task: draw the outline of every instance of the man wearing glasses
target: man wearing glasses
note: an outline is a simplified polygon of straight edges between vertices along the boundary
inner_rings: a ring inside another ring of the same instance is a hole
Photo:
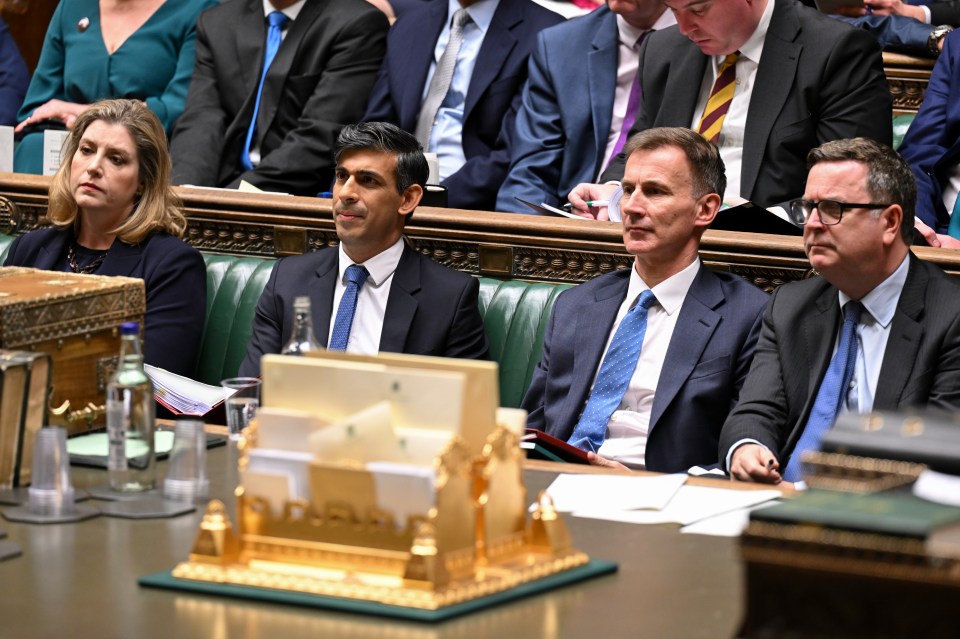
[[[808,153],[809,172],[804,197],[791,203],[794,215],[804,221],[804,246],[812,266],[821,276],[779,287],[766,309],[754,360],[737,406],[723,425],[719,450],[721,462],[735,479],[775,483],[800,480],[800,456],[805,451],[818,449],[822,437],[842,410],[862,412],[911,406],[954,408],[960,404],[960,283],[911,254],[916,188],[912,172],[904,160],[889,147],[865,138],[829,142]]]

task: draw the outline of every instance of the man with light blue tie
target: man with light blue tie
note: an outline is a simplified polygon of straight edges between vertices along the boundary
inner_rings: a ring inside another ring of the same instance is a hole
[[[766,311],[754,361],[741,393],[741,400],[724,425],[718,452],[734,479],[776,483],[802,479],[801,454],[819,448],[823,434],[832,427],[839,411],[891,410],[915,405],[955,410],[960,404],[960,282],[911,254],[916,196],[914,177],[907,163],[891,148],[872,140],[860,138],[830,142],[812,150],[807,157],[809,172],[803,198],[790,203],[796,215],[805,219],[804,242],[807,255],[819,277],[783,285],[775,292]]]
[[[696,132],[685,128],[646,129],[626,143],[628,157],[623,182],[623,237],[626,251],[634,256],[633,267],[604,275],[564,292],[557,298],[545,336],[543,352],[522,405],[528,412],[528,427],[539,429],[592,453],[592,463],[667,472],[682,472],[695,465],[714,465],[721,425],[735,402],[750,364],[767,295],[740,277],[707,269],[698,257],[700,238],[717,213],[726,179],[719,150]]]
[[[336,178],[333,188],[333,214],[340,247],[284,258],[275,265],[257,306],[252,334],[240,375],[259,376],[261,355],[278,352],[293,332],[293,301],[300,296],[310,297],[314,333],[321,344],[333,350],[375,355],[378,351],[475,359],[487,359],[487,344],[478,307],[478,279],[440,265],[411,248],[403,239],[403,227],[421,200],[428,171],[427,161],[413,136],[388,123],[367,123],[345,127],[338,136],[336,148]]]
[[[385,50],[388,22],[383,13],[364,0],[228,0],[200,15],[197,25],[196,61],[185,109],[174,130],[171,145],[174,184],[237,188],[242,180],[264,190],[311,196],[328,189],[333,179],[333,145],[341,126],[360,120]]]
[[[562,17],[528,0],[433,0],[403,14],[391,28],[385,56],[363,120],[391,122],[416,135],[426,152],[438,154],[440,184],[447,189],[449,207],[492,210],[509,162],[508,142],[519,105],[521,89],[527,76],[527,61],[539,31],[562,21]]]

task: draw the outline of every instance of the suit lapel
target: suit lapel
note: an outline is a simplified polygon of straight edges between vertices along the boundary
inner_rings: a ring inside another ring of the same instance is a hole
[[[775,2],[773,11],[756,77],[756,82],[748,109],[747,121],[749,125],[745,128],[740,193],[745,195],[753,192],[767,143],[773,127],[787,100],[793,86],[802,47],[796,40],[800,29],[794,8],[783,2]]]
[[[597,291],[594,304],[580,308],[577,317],[577,325],[574,349],[573,376],[562,414],[570,419],[574,427],[589,395],[590,388],[604,355],[606,342],[620,306],[625,298],[628,289],[630,273],[628,268],[618,273],[618,278]]]
[[[415,129],[426,85],[426,80],[430,66],[434,61],[434,50],[447,17],[447,6],[445,2],[433,1],[426,14],[427,20],[416,32],[422,35],[402,43],[395,39],[390,42],[394,45],[400,44],[407,50],[406,54],[389,51],[387,60],[396,55],[398,72],[391,83],[391,91],[401,94],[400,102],[397,106],[401,127],[411,131]]]
[[[464,111],[464,121],[466,122],[477,103],[488,87],[497,77],[501,68],[517,44],[517,38],[510,32],[524,21],[518,2],[501,1],[493,15],[490,25],[479,50],[465,100]]]
[[[650,417],[650,432],[655,427],[657,422],[701,359],[702,354],[720,321],[720,315],[713,310],[724,302],[724,295],[718,279],[702,263],[700,269],[683,302],[665,358],[657,385]]]
[[[604,6],[596,11],[607,11],[608,15],[603,19],[592,43],[593,50],[588,54],[588,69],[590,110],[592,118],[597,164],[592,171],[595,176],[606,157],[602,157],[607,145],[607,134],[610,128],[614,96],[616,89],[616,73],[611,73],[610,69],[616,69],[618,61],[619,38],[615,15]]]
[[[385,312],[385,317],[381,333],[380,352],[403,352],[409,331],[419,306],[419,302],[416,295],[421,290],[419,257],[406,243],[394,274]]]
[[[832,356],[840,321],[839,299],[837,289],[828,285],[825,291],[814,301],[814,308],[808,319],[802,322],[803,339],[797,343],[803,350],[788,355],[787,362],[797,362],[799,370],[807,370],[806,388],[799,389],[799,395],[807,398],[800,414],[801,418],[799,424],[805,424],[809,411],[815,400],[820,382],[828,367]]]
[[[284,85],[302,42],[312,24],[321,14],[330,0],[313,0],[304,4],[295,21],[290,25],[265,78],[257,124],[260,138],[268,130],[276,115]]]
[[[39,248],[34,268],[45,270],[56,270],[60,261],[66,253],[66,246],[74,241],[75,236],[71,228],[65,232],[50,233],[50,239],[43,245]]]
[[[121,276],[130,276],[140,262],[142,257],[143,249],[140,244],[134,245],[126,244],[116,237],[101,267],[97,273],[98,275]]]
[[[315,273],[316,277],[308,284],[308,293],[313,311],[313,319],[315,335],[319,342],[326,347],[328,342],[336,281],[339,274],[338,266],[339,252],[336,248],[331,248],[321,252],[321,260]]]
[[[663,102],[657,112],[655,121],[651,126],[676,126],[689,128],[693,119],[699,95],[700,87],[709,59],[691,42],[686,49],[686,55],[671,63],[671,70],[663,94]],[[648,39],[644,45],[644,49],[654,46]],[[645,94],[644,99],[645,104],[647,99]],[[653,95],[650,99],[656,99]]]
[[[237,60],[237,70],[244,89],[244,94],[248,96],[247,102],[252,106],[262,70],[262,64],[264,52],[266,35],[266,24],[262,3],[257,0],[250,0],[238,19],[235,29]]]
[[[918,318],[923,317],[928,276],[917,258],[911,252],[908,275],[901,293],[891,326],[880,372],[874,403],[874,409],[896,409],[913,372],[924,328]]]

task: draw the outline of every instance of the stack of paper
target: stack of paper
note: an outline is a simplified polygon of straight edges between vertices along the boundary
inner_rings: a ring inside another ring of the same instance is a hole
[[[155,400],[176,414],[199,416],[205,415],[225,400],[225,390],[221,387],[206,384],[145,364],[144,369],[155,385]]]

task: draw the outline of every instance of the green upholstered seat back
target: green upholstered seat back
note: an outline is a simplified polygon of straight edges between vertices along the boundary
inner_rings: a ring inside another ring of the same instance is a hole
[[[532,283],[481,278],[479,304],[490,349],[491,358],[499,363],[500,403],[506,407],[518,407],[529,385],[535,368],[540,359],[546,327],[557,295],[571,286],[566,284]]]
[[[195,378],[203,382],[216,385],[224,378],[235,376],[243,359],[251,333],[256,306],[274,265],[275,260],[245,257],[241,258],[203,253],[207,268],[207,301],[205,329]]]
[[[893,117],[893,148],[898,149],[902,142],[904,136],[915,118],[915,114],[904,114],[902,115],[897,115]]]
[[[0,234],[0,265],[2,265],[6,258],[10,247],[15,237],[3,234]]]

